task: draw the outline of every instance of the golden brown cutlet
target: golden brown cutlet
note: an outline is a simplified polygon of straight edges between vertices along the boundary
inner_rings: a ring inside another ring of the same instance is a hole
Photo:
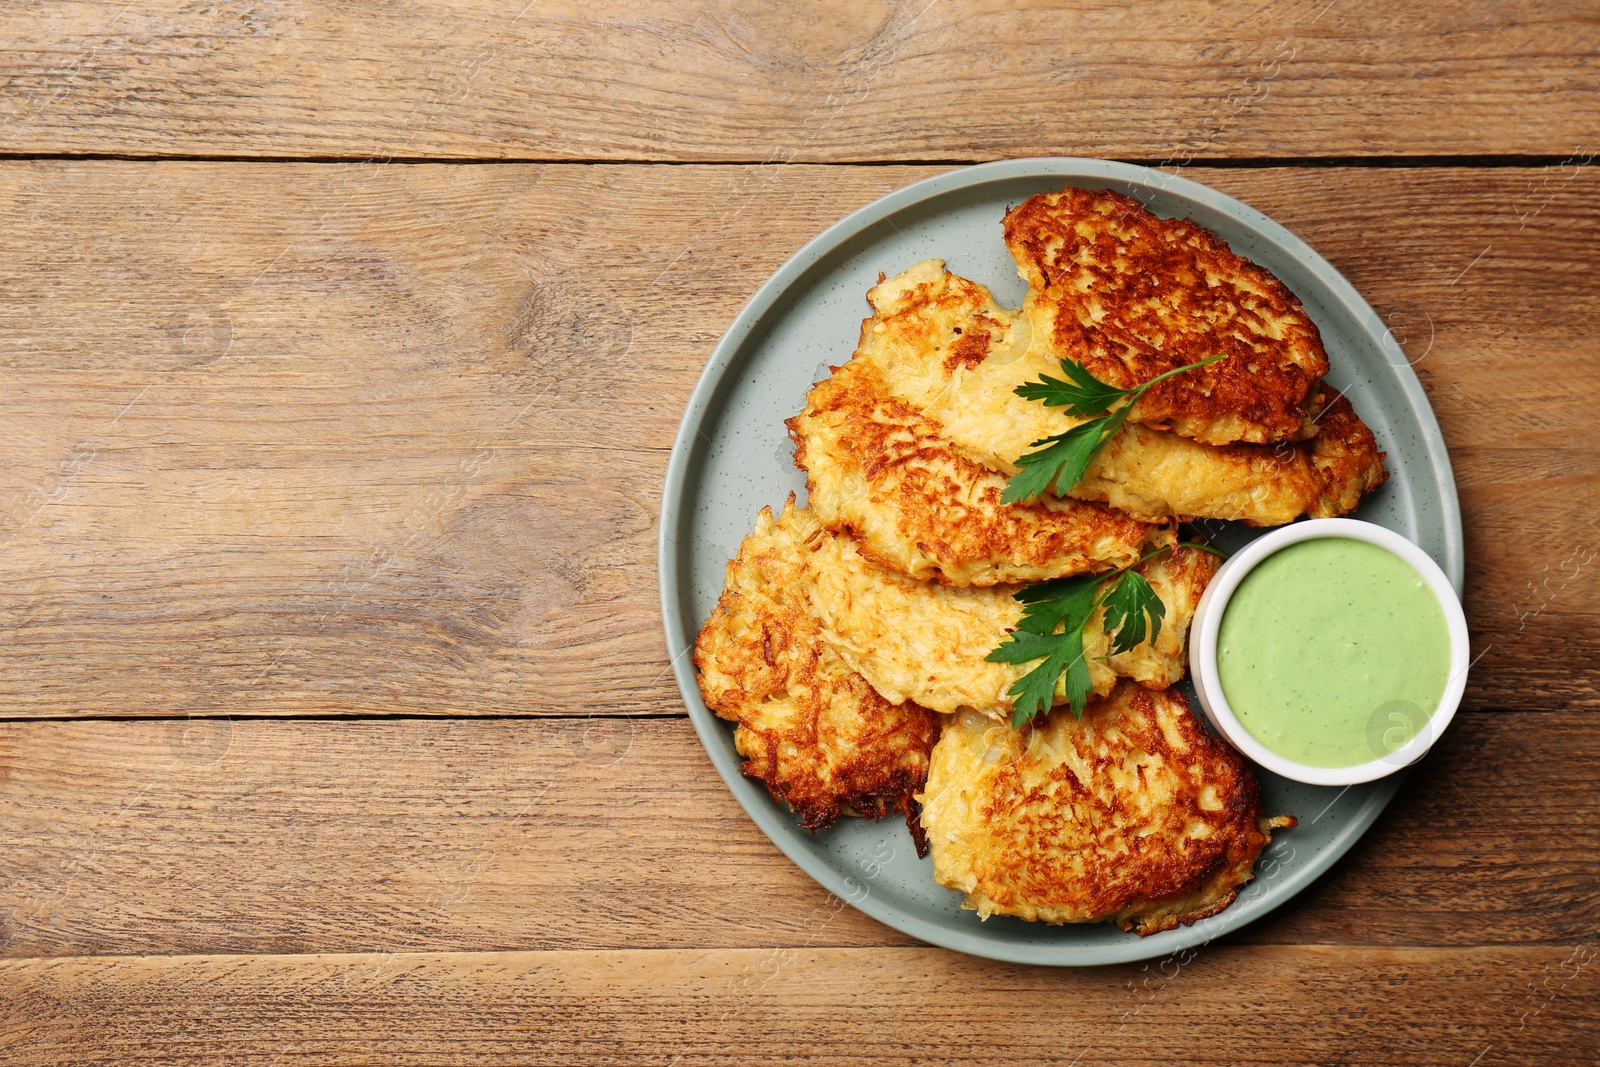
[[[1344,397],[1336,398],[1318,413],[1319,433],[1310,440],[1292,444],[1205,446],[1148,427],[1128,424],[1108,444],[1072,492],[1076,498],[1106,503],[1131,515],[1148,520],[1210,518],[1241,521],[1252,526],[1279,526],[1304,515],[1316,518],[1344,516],[1356,508],[1363,496],[1388,478],[1374,437]]]
[[[872,287],[867,296],[874,313],[866,322],[853,361],[870,365],[887,393],[937,424],[939,437],[957,454],[1007,476],[1017,470],[1015,460],[1043,438],[1064,432],[1084,420],[1015,395],[1015,387],[1044,375],[1059,375],[1059,367],[1033,342],[1032,326],[997,306],[987,288],[948,272],[940,260],[927,260]],[[1314,418],[1319,433],[1307,442],[1215,446],[1129,422],[1093,461],[1071,497],[1109,504],[1142,521],[1203,518],[1238,520],[1258,526],[1282,525],[1304,514],[1327,518],[1346,514],[1387,477],[1375,439],[1342,396],[1329,404]],[[960,339],[976,333],[986,339],[953,356]]]
[[[1214,233],[1187,219],[1161,219],[1131,197],[1070,187],[1059,193],[1036,195],[1010,211],[1003,220],[1006,242],[1030,290],[1025,306],[1036,341],[1054,359],[1066,358],[1085,366],[1096,378],[1126,389],[1140,385],[1167,371],[1219,354],[1227,358],[1160,383],[1145,393],[1129,419],[1216,446],[1236,442],[1269,443],[1311,436],[1312,390],[1329,368],[1318,329],[1293,293],[1267,270],[1236,254]]]
[[[921,788],[940,725],[940,716],[915,704],[885,700],[824,642],[809,600],[811,542],[830,536],[806,513],[795,509],[792,496],[779,520],[765,507],[727,569],[725,590],[697,638],[694,653],[700,688],[708,708],[737,724],[734,739],[747,775],[764,780],[774,797],[789,803],[809,829],[825,828],[847,813],[879,817],[895,809],[904,813],[915,837],[920,837],[911,798]]]
[[[1090,703],[1081,721],[1062,708],[1021,732],[971,712],[948,723],[936,748],[921,804],[937,883],[966,895],[964,904],[984,918],[998,914],[1057,924],[1108,921],[1144,935],[1217,914],[1234,900],[1276,827],[1294,825],[1293,817],[1264,818],[1257,780],[1241,757],[1199,725],[1181,695],[1121,682],[1107,698]]]
[[[1006,478],[957,453],[941,433],[938,423],[890,394],[874,366],[853,359],[811,389],[804,412],[787,422],[796,445],[795,463],[807,472],[808,506],[830,530],[851,533],[862,556],[908,576],[962,587],[1033,581],[1126,568],[1170,532],[1100,504],[1048,497],[1031,504],[1002,504]]]

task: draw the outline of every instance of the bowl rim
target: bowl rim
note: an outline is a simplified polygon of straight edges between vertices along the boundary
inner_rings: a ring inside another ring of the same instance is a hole
[[[1448,576],[1426,552],[1404,536],[1378,524],[1347,518],[1305,520],[1273,531],[1255,539],[1228,559],[1209,583],[1196,609],[1190,645],[1190,670],[1204,714],[1225,740],[1250,760],[1280,776],[1311,785],[1348,786],[1372,781],[1400,771],[1423,757],[1452,721],[1465,690],[1470,665],[1470,641],[1462,604]],[[1310,766],[1276,753],[1252,736],[1239,721],[1222,689],[1216,665],[1217,645],[1221,622],[1230,599],[1244,578],[1266,559],[1290,545],[1311,540],[1342,537],[1363,541],[1386,549],[1412,567],[1430,585],[1443,611],[1450,638],[1450,676],[1441,699],[1421,730],[1402,748],[1366,763],[1334,768]]]

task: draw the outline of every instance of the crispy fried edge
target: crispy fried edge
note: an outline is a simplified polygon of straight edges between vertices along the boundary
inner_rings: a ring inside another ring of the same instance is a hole
[[[1378,450],[1375,435],[1359,417],[1347,397],[1341,394],[1319,412],[1320,431],[1312,441],[1299,447],[1309,450],[1309,461],[1321,480],[1321,489],[1316,500],[1307,511],[1315,518],[1343,516],[1356,509],[1363,497],[1385,483],[1390,475],[1383,463],[1388,453]]]
[[[732,618],[744,596],[736,590],[735,571],[745,559],[754,539],[768,523],[786,537],[794,534],[782,524],[796,513],[794,493],[790,493],[780,518],[774,519],[770,507],[761,508],[755,530],[744,538],[736,555],[726,564],[724,588],[717,604],[697,635],[692,654],[702,699],[717,716],[735,723],[735,747],[745,759],[741,769],[745,775],[762,781],[773,798],[799,814],[801,825],[812,832],[830,827],[844,814],[880,819],[895,810],[904,815],[919,856],[927,853],[927,843],[913,799],[926,780],[926,767],[920,781],[898,766],[868,787],[833,790],[824,801],[806,795],[787,785],[778,746],[788,738],[750,725],[738,715],[742,701],[751,699],[749,691],[739,685],[734,699],[720,699],[708,687],[704,674],[710,655],[710,636],[719,618]],[[815,675],[822,655],[835,656],[843,670],[854,675],[861,691],[885,708],[900,707],[909,718],[921,720],[925,742],[924,763],[937,739],[943,720],[937,713],[909,702],[896,706],[884,698],[821,640],[821,623],[810,613],[808,597],[804,612],[790,605],[780,611],[785,637],[794,638],[796,629],[812,630],[808,674]],[[767,642],[771,636],[763,626],[763,658],[769,667],[778,668]],[[815,694],[816,707],[809,726],[814,738],[823,697]],[[853,764],[832,781],[846,784],[860,769]],[[737,683],[740,673],[718,667],[718,671]],[[806,678],[814,684],[827,684],[827,678]],[[758,749],[764,758],[764,767],[755,759]],[[809,625],[796,626],[803,614]],[[792,680],[792,673],[785,671],[785,681]]]

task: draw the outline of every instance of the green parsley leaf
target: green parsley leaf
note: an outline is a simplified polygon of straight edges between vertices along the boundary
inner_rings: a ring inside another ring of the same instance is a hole
[[[1096,589],[1105,576],[1101,574],[1087,574],[1043,581],[1026,586],[1014,593],[1012,597],[1025,606],[1017,629],[1040,635],[1052,635],[1065,619],[1082,615],[1086,620],[1092,609]]]
[[[1082,364],[1064,358],[1060,363],[1065,380],[1042,375],[1037,381],[1029,382],[1016,388],[1015,394],[1025,399],[1041,401],[1047,406],[1065,408],[1071,415],[1092,417],[1104,414],[1114,402],[1128,395],[1132,390],[1122,389],[1101,381],[1093,376]]]
[[[1170,549],[1163,545],[1115,574],[1088,574],[1037,582],[1019,589],[1012,595],[1024,608],[1016,627],[985,659],[990,662],[1017,664],[1041,661],[1010,686],[1007,694],[1014,708],[1012,726],[1018,729],[1053,707],[1057,682],[1061,679],[1069,706],[1080,719],[1092,688],[1083,646],[1084,629],[1096,610],[1105,607],[1103,627],[1111,642],[1110,656],[1126,652],[1147,641],[1156,642],[1167,609],[1146,578],[1132,569]],[[1183,545],[1223,556],[1223,552],[1194,541]]]
[[[1141,573],[1124,571],[1101,602],[1105,608],[1104,623],[1105,632],[1112,637],[1111,654],[1115,655],[1131,650],[1148,639],[1153,644],[1158,638],[1165,613],[1164,604]]]
[[[1136,388],[1124,390],[1096,380],[1082,365],[1063,358],[1061,366],[1067,380],[1044,377],[1017,387],[1015,393],[1025,399],[1039,400],[1052,407],[1062,407],[1075,416],[1097,416],[1063,433],[1030,443],[1032,450],[1015,460],[1020,470],[1010,478],[1002,495],[1002,503],[1031,502],[1053,487],[1057,495],[1065,495],[1080,481],[1091,462],[1122,427],[1135,404],[1151,387],[1173,376],[1225,358],[1218,355],[1167,371]],[[1105,414],[1119,398],[1124,401],[1115,411]]]
[[[1005,640],[985,657],[987,662],[1022,663],[1047,657],[1055,653],[1058,647],[1057,635],[1041,635],[1019,629],[1009,634]]]
[[[1092,684],[1082,646],[1083,626],[1079,625],[1068,640],[1063,642],[1066,647],[1066,666],[1064,678],[1064,686],[1069,705],[1075,717],[1081,719],[1086,706],[1087,699],[1092,691]]]
[[[1088,673],[1082,650],[1082,626],[1040,640],[1048,643],[1052,650],[1042,663],[1016,681],[1008,690],[1014,709],[1012,726],[1019,729],[1038,715],[1048,713],[1053,704],[1057,679],[1066,671],[1071,686],[1077,674],[1086,681]],[[1088,686],[1084,684],[1083,692],[1073,703],[1074,713],[1081,716]]]
[[[1021,663],[1043,658],[1040,664],[1013,683],[1008,692],[1014,708],[1013,726],[1018,728],[1052,708],[1057,680],[1065,673],[1065,690],[1075,715],[1081,716],[1091,686],[1082,646],[1083,628],[1097,606],[1097,589],[1106,576],[1091,574],[1055,579],[1026,586],[1012,595],[1025,607],[1017,628],[985,658],[990,662]]]
[[[1002,495],[1002,503],[1031,502],[1055,485],[1056,494],[1063,495],[1080,481],[1088,466],[1124,423],[1133,404],[1129,403],[1118,408],[1116,412],[1083,423],[1062,434],[1034,442],[1032,447],[1043,445],[1047,447],[1023,455],[1016,461],[1021,470],[1009,479]]]
[[[1003,652],[1005,662],[1026,662],[1028,651],[1037,655],[1048,650],[1043,662],[1014,682],[1008,691],[1014,707],[1012,726],[1018,729],[1039,715],[1047,713],[1054,704],[1057,679],[1065,675],[1064,685],[1069,704],[1075,716],[1082,716],[1092,686],[1083,647],[1083,625],[1079,624],[1050,636],[1032,635],[1020,630],[1013,634],[1014,644],[1004,644],[988,657],[994,659]]]

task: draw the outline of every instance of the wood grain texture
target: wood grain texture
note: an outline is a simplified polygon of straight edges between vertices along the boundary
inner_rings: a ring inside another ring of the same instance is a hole
[[[794,1059],[817,1064],[1241,1063],[1487,1065],[1587,1062],[1600,1037],[1587,1005],[1597,980],[1594,948],[1364,949],[1214,947],[1162,968],[1137,966],[1068,971],[1001,965],[928,948],[573,952],[82,959],[0,962],[0,1047],[17,1067],[126,1063],[282,1065],[462,1064],[752,1064]],[[1438,1011],[1447,1002],[1470,1010]]]
[[[875,946],[913,943],[826,894],[764,838],[720,782],[685,719],[502,721],[155,721],[10,724],[0,736],[0,954],[7,956]],[[1600,917],[1600,798],[1570,770],[1600,762],[1600,742],[1583,713],[1507,715],[1464,714],[1355,851],[1286,908],[1226,938],[1230,943],[1449,946],[1522,943],[1557,946],[1591,938]],[[905,829],[885,823],[889,847],[911,848]]]
[[[1593,152],[1600,24],[1591,6],[1569,0],[1399,5],[1378,0],[1304,0],[1282,5],[1194,0],[1076,4],[878,0],[794,6],[695,0],[691,3],[508,3],[432,0],[402,5],[317,0],[286,6],[231,0],[200,5],[174,0],[127,6],[68,0],[42,16],[33,6],[11,6],[0,17],[0,148],[10,152],[719,161],[977,160],[1022,155],[1066,154],[1163,160],[1295,156]]]
[[[8,439],[0,465],[0,711],[4,716],[661,713],[680,709],[659,630],[653,548],[661,479],[683,404],[717,338],[755,286],[807,239],[847,211],[935,168],[291,165],[14,162],[0,167],[0,215],[8,251],[0,265],[0,427]],[[1470,538],[1467,606],[1479,654],[1467,706],[1544,709],[1600,704],[1592,662],[1600,653],[1594,577],[1600,443],[1591,425],[1600,395],[1591,342],[1600,325],[1597,181],[1593,169],[1266,170],[1207,170],[1206,180],[1279,218],[1333,260],[1405,338],[1450,441]]]

